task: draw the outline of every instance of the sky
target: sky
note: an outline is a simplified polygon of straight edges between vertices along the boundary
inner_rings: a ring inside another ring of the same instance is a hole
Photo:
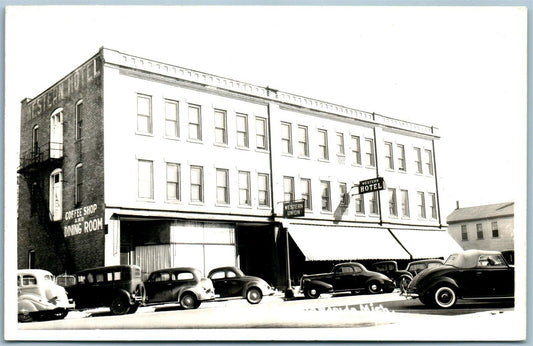
[[[33,98],[95,54],[103,46],[130,54],[338,104],[403,120],[438,127],[441,137],[437,143],[436,158],[442,216],[450,215],[459,200],[461,207],[513,201],[525,203],[526,193],[527,79],[527,34],[526,9],[517,7],[394,7],[334,6],[220,6],[216,7],[188,6],[156,7],[122,6],[30,7],[6,7],[5,75],[6,79],[6,167],[18,165],[18,145],[20,101],[27,97]],[[6,169],[6,196],[11,190],[16,174]]]

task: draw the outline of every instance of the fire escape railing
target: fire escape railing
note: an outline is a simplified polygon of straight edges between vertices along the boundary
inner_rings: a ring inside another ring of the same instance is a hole
[[[46,162],[51,160],[63,158],[63,143],[55,142],[49,142],[42,145],[34,145],[31,149],[21,153],[19,171],[32,165]]]

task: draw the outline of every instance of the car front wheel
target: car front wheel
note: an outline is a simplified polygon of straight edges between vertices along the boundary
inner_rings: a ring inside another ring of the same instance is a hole
[[[312,299],[316,299],[319,298],[320,294],[320,292],[315,288],[308,288],[304,291],[304,295],[308,298]]]
[[[251,304],[258,304],[262,299],[262,293],[259,289],[254,287],[249,289],[246,294],[246,300]]]
[[[399,278],[398,283],[398,288],[399,288],[401,293],[406,293],[407,289],[409,285],[412,280],[412,278],[408,276],[403,276]]]
[[[455,290],[452,288],[448,286],[441,286],[435,290],[434,296],[434,300],[436,305],[441,308],[449,308],[453,306],[456,302],[457,299]]]
[[[199,305],[196,298],[194,294],[190,293],[185,293],[180,299],[180,305],[185,309],[196,309]]]
[[[122,315],[128,313],[130,306],[128,299],[125,296],[121,295],[116,295],[111,302],[110,308],[111,312],[115,315]]]
[[[367,289],[370,294],[375,294],[380,292],[381,291],[381,287],[380,283],[376,281],[373,281],[368,284]]]

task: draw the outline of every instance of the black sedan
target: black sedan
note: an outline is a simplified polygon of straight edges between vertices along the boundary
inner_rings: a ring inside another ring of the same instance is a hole
[[[236,297],[246,298],[250,304],[256,304],[260,302],[263,296],[270,295],[274,293],[273,289],[262,279],[258,277],[245,275],[239,268],[229,266],[227,267],[222,267],[211,270],[207,277],[213,282],[215,290],[215,294],[221,298]]]
[[[508,264],[500,252],[479,250],[468,250],[463,252],[450,255],[444,265],[427,269],[416,276],[409,286],[407,292],[407,297],[418,297],[425,305],[443,308],[450,308],[460,299],[489,300],[514,299],[514,267]]]
[[[362,264],[355,262],[336,264],[330,273],[326,273],[307,275],[303,275],[300,282],[300,289],[307,298],[317,299],[322,293],[350,292],[354,294],[362,292],[366,292],[371,294],[382,293],[389,293],[393,291],[395,286],[392,280],[385,275],[377,272],[367,270]]]

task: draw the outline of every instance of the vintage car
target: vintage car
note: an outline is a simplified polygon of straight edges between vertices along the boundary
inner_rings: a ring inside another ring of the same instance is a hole
[[[29,322],[35,320],[62,319],[67,316],[70,310],[74,309],[75,305],[72,301],[68,299],[67,293],[64,288],[56,284],[54,280],[54,276],[48,271],[39,269],[28,269],[24,270],[18,270],[17,275],[18,297],[18,322]]]
[[[177,267],[158,270],[151,273],[145,282],[146,294],[146,305],[169,303],[179,303],[183,309],[195,309],[199,307],[202,301],[214,300],[215,296],[213,284],[211,280],[202,276],[202,274],[199,269],[188,267]]]
[[[417,275],[422,271],[428,268],[439,266],[445,263],[444,262],[444,261],[440,259],[426,259],[424,260],[419,260],[408,263],[406,270],[407,271],[412,274],[413,277]]]
[[[209,272],[208,277],[213,283],[216,295],[222,298],[235,297],[245,298],[250,304],[258,304],[262,299],[262,297],[274,294],[274,290],[262,279],[258,277],[245,275],[239,268],[230,266],[215,268]]]
[[[104,307],[109,307],[112,314],[117,315],[130,314],[136,312],[139,306],[143,303],[145,295],[145,289],[141,277],[141,271],[140,267],[133,265],[118,265],[112,266],[98,267],[84,270],[75,274],[75,284],[65,287],[70,297],[74,299],[77,308],[82,309]]]
[[[390,260],[388,261],[382,261],[371,264],[371,269],[375,271],[383,274],[390,278],[394,283],[396,287],[400,289],[401,292],[405,292],[409,284],[413,278],[412,274],[406,270],[402,270],[398,269],[397,261]]]
[[[367,292],[371,294],[384,292],[388,293],[393,291],[395,286],[392,280],[385,275],[380,273],[367,270],[362,264],[354,262],[344,263],[335,265],[330,273],[313,274],[309,275],[303,275],[300,281],[300,289],[306,297],[314,299],[319,297],[323,293],[349,292],[354,293]]]
[[[466,251],[450,255],[443,265],[427,269],[415,277],[409,286],[407,292],[407,298],[419,298],[423,304],[443,308],[449,308],[455,305],[458,299],[484,300],[505,299],[514,299],[514,267],[508,264],[500,252],[479,250],[466,250]]]

